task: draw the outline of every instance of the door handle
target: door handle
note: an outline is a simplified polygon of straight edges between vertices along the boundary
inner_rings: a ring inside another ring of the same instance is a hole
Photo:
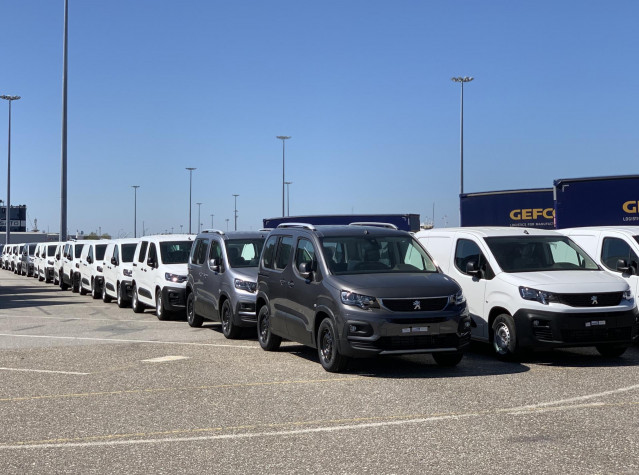
[[[289,281],[288,284],[288,286],[289,288],[293,288],[295,284],[294,283],[293,281]]]
[[[286,281],[282,279],[280,279],[280,285],[285,285],[286,283]]]

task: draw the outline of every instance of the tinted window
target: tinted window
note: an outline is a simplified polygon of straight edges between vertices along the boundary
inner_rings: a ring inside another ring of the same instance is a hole
[[[160,242],[160,252],[163,264],[184,264],[188,262],[189,256],[194,241],[182,241]]]
[[[476,269],[481,269],[486,262],[485,257],[477,244],[473,241],[465,239],[459,239],[456,246],[454,263],[455,261],[455,267],[461,272],[468,275],[467,272],[467,264],[473,261],[476,265]]]
[[[209,255],[209,260],[215,259],[218,265],[222,264],[222,255],[221,248],[219,242],[215,241],[212,241],[210,248]]]
[[[224,241],[230,266],[239,268],[246,267],[256,267],[264,244],[264,239],[236,239]]]
[[[95,253],[97,261],[98,260],[103,260],[104,258],[105,253],[107,245],[105,244],[99,244],[101,245],[96,245]]]
[[[272,236],[268,238],[263,251],[263,256],[262,263],[265,268],[270,268],[270,269],[274,268],[274,252],[278,237],[279,236]]]
[[[283,236],[279,243],[275,261],[275,269],[284,269],[288,265],[290,258],[293,241],[293,236]]]
[[[148,246],[148,241],[142,241],[140,244],[140,250],[138,258],[138,262],[139,262],[143,263],[146,255],[146,251]]]
[[[82,250],[84,246],[83,244],[76,244],[75,247],[75,258],[79,258],[81,256]]]
[[[151,265],[152,264],[156,266],[160,263],[157,262],[157,250],[156,245],[155,243],[151,243],[149,248],[147,261],[147,265]]]
[[[617,238],[604,238],[602,248],[601,260],[605,267],[611,270],[616,271],[618,260],[622,259],[626,261],[626,264],[630,264],[634,261],[635,263],[639,261],[636,255],[630,247],[624,240]]]
[[[301,263],[309,263],[313,264],[315,260],[315,250],[312,244],[309,240],[301,238],[298,242],[298,244],[295,256],[295,266],[298,270]]]
[[[54,245],[50,245],[48,246],[47,247],[47,252],[48,256],[53,256],[55,253],[56,247],[58,246]]]
[[[135,252],[136,244],[130,243],[132,244],[122,244],[121,246],[122,258],[122,262],[132,262],[134,257]]]
[[[192,253],[191,262],[196,265],[201,265],[205,262],[206,258],[206,254],[209,242],[209,239],[197,239],[193,246]]]

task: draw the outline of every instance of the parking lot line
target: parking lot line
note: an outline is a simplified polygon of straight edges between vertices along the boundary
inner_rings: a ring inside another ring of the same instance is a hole
[[[193,346],[216,347],[232,348],[251,349],[255,350],[261,348],[258,346],[221,344],[209,343],[184,342],[172,341],[146,340],[121,339],[109,338],[78,337],[43,335],[32,335],[5,333],[1,333],[0,337],[14,337],[29,338],[52,339],[87,341],[98,341],[105,342],[128,343],[159,344]]]
[[[74,372],[62,371],[46,370],[34,369],[12,368],[0,367],[0,370],[5,371],[29,372],[46,373],[64,374],[69,375],[90,375],[91,373]]]

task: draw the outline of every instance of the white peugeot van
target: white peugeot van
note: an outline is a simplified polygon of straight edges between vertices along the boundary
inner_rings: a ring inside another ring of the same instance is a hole
[[[145,307],[154,307],[158,320],[165,320],[172,313],[180,312],[185,314],[185,295],[188,270],[187,265],[191,249],[195,235],[181,234],[145,236],[137,244],[133,262],[132,291],[131,307],[135,313],[143,312]]]
[[[136,246],[139,240],[138,238],[131,238],[129,239],[118,239],[111,241],[107,247],[105,255],[105,263],[103,271],[104,279],[104,283],[102,295],[103,301],[107,303],[113,298],[117,298],[117,303],[120,308],[130,304],[131,294],[132,270],[132,264]]]
[[[472,320],[472,338],[492,344],[498,357],[511,360],[521,349],[595,346],[603,356],[619,356],[637,339],[639,315],[633,294],[627,282],[621,278],[604,271],[572,240],[558,232],[525,228],[447,228],[417,232],[416,236],[446,274],[455,279],[461,286],[468,302]]]
[[[83,295],[90,292],[93,299],[101,298],[102,294],[104,261],[105,253],[109,240],[86,241],[80,256],[80,293]]]
[[[606,270],[614,274],[621,276],[627,280],[635,296],[639,294],[639,226],[623,226],[615,227],[608,226],[604,227],[590,227],[561,229],[557,231],[568,236],[593,257],[596,262]]]

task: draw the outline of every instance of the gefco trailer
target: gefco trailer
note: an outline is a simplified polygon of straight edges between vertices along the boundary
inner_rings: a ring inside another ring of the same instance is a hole
[[[292,222],[301,223],[306,223],[316,225],[347,225],[355,222],[360,223],[387,223],[395,225],[398,229],[412,232],[416,232],[420,230],[420,214],[388,214],[336,215],[320,215],[294,216],[267,218],[263,219],[263,224],[264,228],[276,228],[279,224]]]
[[[537,189],[508,190],[460,194],[461,227],[482,226],[531,227],[541,229],[554,229],[554,213],[553,188],[541,188]]]
[[[557,229],[590,226],[618,226],[639,225],[639,175],[563,179],[554,180],[554,192],[556,225]]]

